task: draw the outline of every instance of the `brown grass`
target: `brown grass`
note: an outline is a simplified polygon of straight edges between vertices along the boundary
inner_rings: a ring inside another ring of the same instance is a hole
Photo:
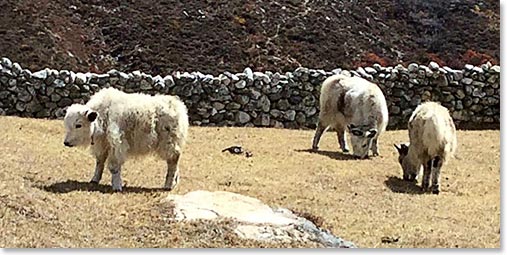
[[[418,186],[411,185],[400,180],[401,172],[392,143],[407,140],[407,131],[388,131],[381,139],[381,157],[359,161],[337,152],[336,136],[330,132],[323,136],[321,150],[315,154],[309,152],[313,131],[273,129],[191,127],[188,146],[182,160],[181,183],[172,193],[180,194],[199,189],[232,191],[258,198],[270,205],[290,208],[310,217],[337,235],[362,247],[500,247],[500,131],[459,131],[459,155],[442,171],[442,191],[440,195],[421,194]],[[0,117],[0,219],[0,247],[312,247],[312,244],[277,244],[240,240],[231,231],[231,224],[203,222],[189,223],[175,223],[168,220],[170,208],[159,203],[168,193],[159,190],[164,180],[164,164],[152,157],[128,161],[124,169],[123,176],[127,187],[124,193],[110,193],[110,175],[106,170],[101,185],[89,185],[94,162],[87,150],[63,147],[63,122],[55,121]],[[222,148],[239,143],[254,154],[252,158],[221,152]]]

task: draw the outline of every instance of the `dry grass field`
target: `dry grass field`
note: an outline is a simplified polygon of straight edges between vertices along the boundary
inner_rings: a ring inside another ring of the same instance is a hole
[[[319,220],[323,227],[361,247],[477,247],[500,248],[500,131],[458,131],[459,155],[442,170],[442,190],[440,195],[421,194],[419,187],[400,180],[401,170],[393,143],[408,140],[407,131],[389,131],[382,136],[380,142],[381,156],[368,160],[354,160],[338,152],[335,133],[324,134],[319,152],[309,153],[313,131],[276,129],[191,127],[188,145],[181,162],[181,183],[172,193],[181,194],[198,189],[231,191],[255,197],[272,206],[279,206],[303,212]],[[110,193],[110,175],[107,170],[100,185],[87,184],[93,173],[94,161],[87,149],[63,147],[64,130],[62,121],[0,117],[0,247],[303,247],[310,244],[276,244],[240,240],[230,230],[228,224],[199,222],[193,223],[176,223],[166,220],[169,209],[158,202],[169,193],[159,189],[164,184],[165,164],[151,157],[127,161],[123,173],[126,190],[122,193]],[[253,157],[229,154],[221,149],[238,143],[253,153]],[[399,240],[391,243],[381,242],[383,236]]]

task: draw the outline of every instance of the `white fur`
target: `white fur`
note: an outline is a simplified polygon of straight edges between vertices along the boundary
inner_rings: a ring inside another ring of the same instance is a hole
[[[404,172],[404,178],[410,180],[415,180],[422,166],[424,169],[424,173],[422,185],[426,191],[429,187],[430,174],[432,177],[432,189],[434,193],[439,194],[439,180],[441,167],[455,154],[457,147],[457,141],[455,125],[449,113],[448,109],[435,102],[425,102],[417,107],[414,111],[409,120],[408,129],[410,142],[408,145],[397,147],[400,154],[399,160]]]
[[[351,77],[339,74],[328,77],[322,84],[320,98],[320,108],[319,121],[313,141],[313,149],[318,149],[320,137],[329,126],[337,131],[339,144],[344,153],[349,151],[346,141],[345,132],[347,130],[352,134],[351,139],[354,155],[360,158],[366,158],[370,149],[373,151],[373,155],[379,155],[378,144],[378,138],[381,133],[385,131],[388,123],[388,113],[387,104],[383,93],[377,85],[360,77]]]
[[[112,175],[112,189],[122,191],[121,174],[121,167],[126,160],[128,156],[140,156],[150,153],[154,153],[167,162],[167,172],[165,188],[171,190],[176,186],[179,180],[179,173],[178,162],[186,141],[189,124],[186,105],[177,97],[168,95],[157,95],[153,96],[139,93],[126,93],[113,88],[105,88],[93,95],[85,105],[75,104],[68,108],[64,121],[66,129],[65,145],[70,146],[86,146],[91,145],[92,152],[96,158],[95,174],[91,181],[98,183],[101,179],[106,159]],[[78,129],[75,125],[83,126]],[[98,116],[93,119],[94,113]],[[88,120],[89,115],[92,120]]]

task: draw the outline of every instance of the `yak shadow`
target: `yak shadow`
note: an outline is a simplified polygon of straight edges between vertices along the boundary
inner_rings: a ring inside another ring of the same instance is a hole
[[[59,182],[49,185],[38,186],[39,189],[44,190],[48,192],[55,193],[67,193],[77,191],[81,191],[96,192],[107,193],[111,194],[114,193],[118,193],[113,191],[111,185],[98,184],[94,183],[77,181],[73,180],[68,180],[63,182]],[[160,192],[169,191],[162,188],[152,188],[138,187],[124,186],[121,193],[145,193]]]
[[[406,181],[398,177],[394,176],[389,176],[387,180],[383,182],[390,190],[396,193],[418,194],[422,194],[426,193],[422,190],[422,188],[416,185],[418,184],[414,181]]]
[[[342,153],[338,151],[325,151],[321,150],[305,149],[297,149],[294,151],[300,152],[304,152],[326,156],[332,159],[339,160],[358,160],[353,155],[349,154]]]

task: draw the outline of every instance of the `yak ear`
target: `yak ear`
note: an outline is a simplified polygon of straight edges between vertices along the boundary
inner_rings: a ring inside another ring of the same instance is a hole
[[[408,150],[409,148],[405,143],[404,145],[403,143],[398,146],[399,145],[394,144],[394,146],[397,150],[399,154],[404,155],[408,154]]]
[[[95,111],[90,111],[92,110],[88,111],[87,110],[86,116],[89,122],[91,122],[95,121],[98,116],[98,113]]]

